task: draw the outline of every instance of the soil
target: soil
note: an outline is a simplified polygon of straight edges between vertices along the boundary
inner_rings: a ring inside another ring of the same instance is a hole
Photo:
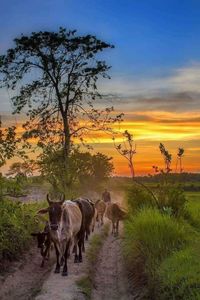
[[[50,272],[55,261],[55,258],[52,252],[49,262],[45,262],[43,269],[40,266],[42,259],[39,250],[36,246],[33,246],[29,252],[24,255],[20,260],[8,267],[7,273],[0,277],[0,300],[15,300],[19,299],[22,300],[26,300],[35,299],[35,295],[41,290],[42,284],[46,279],[49,273]]]
[[[94,288],[92,292],[92,300],[130,300],[135,298],[130,294],[128,282],[127,275],[124,268],[123,258],[121,250],[122,249],[121,244],[121,237],[116,238],[111,235],[109,235],[104,244],[101,250],[99,257],[97,261],[95,276],[94,283]]]

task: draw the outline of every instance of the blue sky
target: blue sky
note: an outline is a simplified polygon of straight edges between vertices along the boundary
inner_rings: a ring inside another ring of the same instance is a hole
[[[80,34],[93,33],[100,38],[115,45],[114,49],[105,52],[104,57],[112,67],[110,74],[113,78],[109,81],[100,83],[101,91],[112,94],[110,101],[118,110],[127,112],[125,126],[136,136],[139,153],[136,160],[139,170],[144,164],[143,172],[150,172],[153,158],[149,158],[149,148],[155,155],[155,165],[158,155],[158,141],[164,141],[176,153],[177,147],[184,146],[186,150],[185,164],[188,170],[199,171],[200,137],[199,133],[200,123],[200,8],[200,0],[85,0],[8,0],[1,1],[0,12],[0,53],[3,54],[5,50],[13,45],[12,40],[21,33],[28,34],[33,31],[44,30],[57,30],[60,25],[71,29],[77,29]],[[1,89],[0,94],[0,112],[11,111],[8,91]],[[21,116],[15,116],[15,121],[20,120]],[[8,118],[4,121],[8,123]]]
[[[154,96],[157,90],[169,90],[173,92],[189,92],[184,79],[181,88],[174,89],[174,84],[171,79],[175,77],[184,70],[198,68],[199,71],[200,51],[200,2],[196,0],[179,1],[179,0],[158,1],[154,0],[83,0],[36,0],[32,1],[24,0],[9,0],[1,3],[0,20],[0,53],[4,52],[9,46],[12,46],[12,39],[22,33],[27,34],[32,31],[43,30],[55,30],[60,26],[77,29],[81,34],[92,33],[105,40],[115,45],[115,50],[110,50],[105,54],[105,58],[112,67],[111,73],[112,77],[112,81],[105,85],[105,90],[111,92],[115,93],[115,90],[121,95],[141,95],[144,88],[144,95],[149,94]],[[4,93],[1,99],[6,97]],[[7,102],[2,99],[2,103]]]

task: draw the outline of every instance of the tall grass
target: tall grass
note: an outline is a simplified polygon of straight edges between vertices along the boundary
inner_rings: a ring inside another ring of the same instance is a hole
[[[159,284],[157,287],[157,294],[159,295],[159,299],[172,300],[170,299],[192,300],[196,300],[200,299],[200,278],[199,274],[200,270],[200,262],[199,243],[189,247],[180,251],[174,253],[163,261],[163,262],[158,269],[157,273],[159,280]]]
[[[150,295],[154,295],[154,290],[157,283],[157,276],[156,271],[160,263],[175,250],[182,249],[190,240],[191,234],[195,234],[188,224],[184,222],[179,222],[174,218],[166,214],[162,213],[156,208],[148,208],[148,207],[140,210],[137,215],[130,217],[125,223],[125,237],[124,248],[125,256],[127,259],[127,263],[130,273],[134,274],[138,271],[141,275],[139,279],[138,278],[134,279],[136,284],[142,284],[146,281]]]

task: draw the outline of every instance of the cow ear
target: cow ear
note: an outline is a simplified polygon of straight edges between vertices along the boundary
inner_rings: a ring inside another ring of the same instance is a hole
[[[38,236],[38,233],[31,233],[31,236],[36,237],[34,236]]]
[[[50,206],[52,202],[50,200],[49,194],[47,194],[47,201]]]
[[[38,214],[44,214],[48,212],[49,210],[49,208],[42,208],[44,209],[40,209],[37,213]]]

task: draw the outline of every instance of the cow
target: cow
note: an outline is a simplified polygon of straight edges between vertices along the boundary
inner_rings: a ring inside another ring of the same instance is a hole
[[[106,203],[102,200],[97,200],[96,204],[95,202],[95,207],[97,211],[97,215],[96,219],[98,223],[98,227],[99,226],[104,224],[103,220],[106,208]]]
[[[107,218],[111,220],[112,224],[112,234],[114,235],[118,235],[119,231],[119,221],[125,219],[125,218],[127,214],[119,205],[120,204],[116,203],[112,202],[114,203],[110,203],[107,205],[106,214]]]
[[[79,206],[82,213],[83,219],[83,224],[85,231],[85,236],[87,241],[92,229],[93,230],[94,230],[93,225],[94,227],[93,220],[95,213],[95,209],[94,205],[92,201],[86,198],[79,198],[73,201],[79,205]]]
[[[52,242],[50,234],[50,229],[49,224],[47,221],[43,231],[38,233],[31,233],[31,236],[37,237],[37,241],[38,247],[40,250],[41,255],[43,259],[42,260],[41,267],[44,267],[44,264],[45,260],[49,259],[50,255],[50,251]]]
[[[74,263],[82,262],[82,247],[84,240],[84,230],[82,214],[80,209],[76,202],[68,200],[65,201],[64,198],[60,201],[54,202],[50,200],[47,193],[47,200],[49,207],[41,210],[37,213],[43,214],[48,212],[49,216],[50,230],[50,235],[55,247],[57,261],[56,264],[55,273],[60,273],[61,260],[64,260],[64,264],[62,274],[63,276],[67,276],[68,272],[67,259],[69,255],[71,246],[74,245],[75,247],[75,254]],[[77,244],[79,249],[79,256],[77,253]]]

